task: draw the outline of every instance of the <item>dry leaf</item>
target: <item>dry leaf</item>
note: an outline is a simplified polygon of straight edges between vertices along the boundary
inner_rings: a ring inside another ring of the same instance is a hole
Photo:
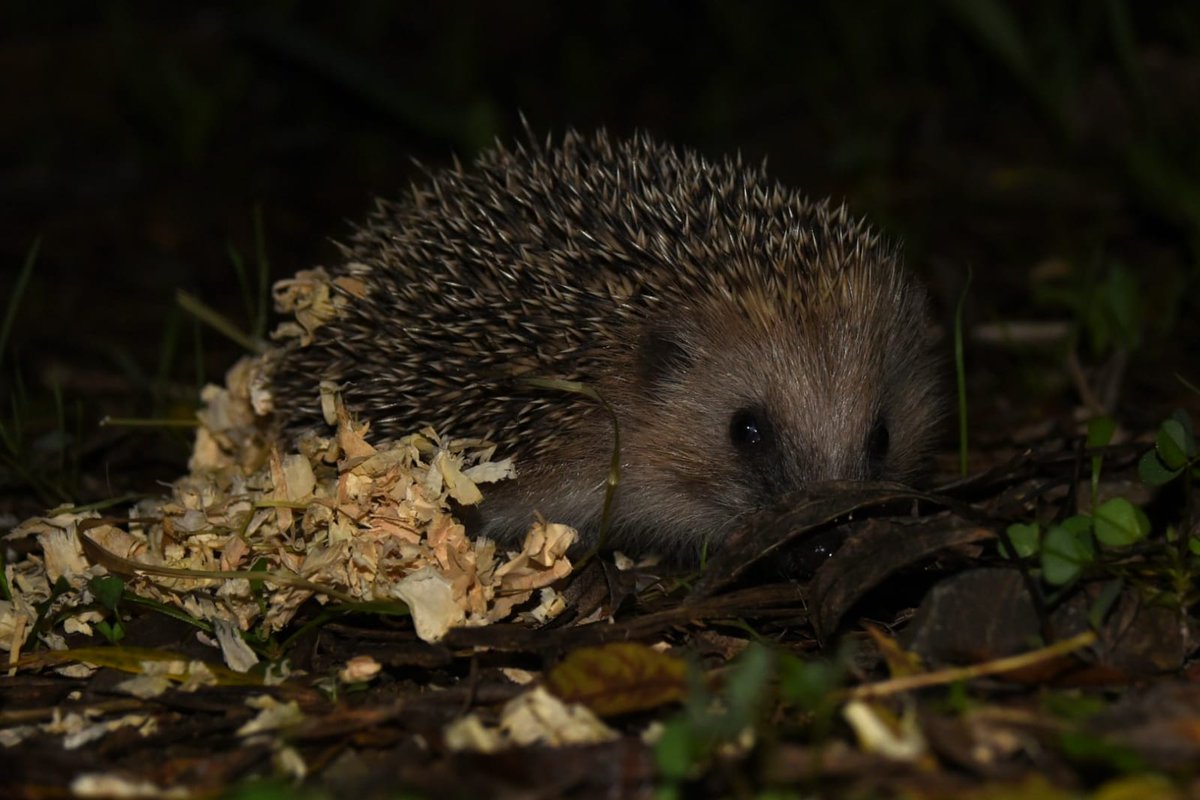
[[[526,618],[545,621],[561,611],[564,601],[548,587],[571,571],[566,552],[576,535],[571,529],[538,521],[519,553],[503,555],[490,540],[472,540],[450,512],[450,502],[475,503],[483,497],[479,485],[515,475],[511,460],[494,461],[495,446],[482,440],[446,438],[428,428],[382,447],[371,443],[369,426],[351,421],[333,383],[313,404],[323,403],[338,427],[330,436],[306,438],[295,452],[282,452],[268,437],[269,424],[258,413],[272,408],[270,373],[284,349],[241,360],[228,371],[224,386],[206,386],[189,474],[171,484],[169,495],[138,502],[127,523],[89,524],[97,514],[66,512],[25,522],[12,536],[36,536],[39,545],[8,566],[14,597],[0,603],[0,644],[14,664],[36,619],[34,609],[50,601],[52,583],[63,577],[70,589],[55,596],[45,617],[63,620],[63,628],[42,632],[45,643],[63,648],[61,630],[87,633],[101,617],[96,611],[71,612],[92,605],[88,580],[114,570],[127,580],[127,592],[177,608],[212,625],[226,664],[247,671],[257,660],[238,632],[258,626],[267,634],[287,626],[305,601],[403,601],[409,606],[419,637],[435,642],[453,625],[481,625],[507,617],[542,593]],[[312,270],[275,285],[275,302],[296,321],[279,326],[273,337],[301,347],[315,329],[335,316],[346,294],[359,294],[364,287],[352,279],[333,285],[324,270]],[[89,523],[87,552],[81,547],[80,533]]]
[[[465,618],[464,609],[455,602],[450,582],[432,567],[426,567],[404,577],[393,589],[394,596],[404,601],[411,612],[417,634],[423,640],[429,642],[439,641],[451,627],[461,623]]]
[[[367,681],[378,675],[383,666],[373,658],[365,655],[351,658],[339,672],[339,679],[346,683],[355,683]]]
[[[682,700],[687,694],[686,663],[681,659],[661,653],[643,644],[632,642],[616,642],[595,647],[580,648],[572,652],[548,673],[547,682],[550,689],[564,701],[582,703],[600,716],[605,717],[649,709],[667,703]]]
[[[925,755],[928,749],[914,710],[908,708],[899,719],[878,705],[851,699],[842,710],[843,717],[853,729],[864,751],[878,754],[889,759],[899,761],[915,761]]]
[[[585,706],[574,704],[568,705],[542,688],[538,687],[515,698],[507,703],[502,714],[501,727],[516,744],[523,746],[538,744],[549,746],[557,746],[599,743],[617,738],[616,732],[609,728]]]

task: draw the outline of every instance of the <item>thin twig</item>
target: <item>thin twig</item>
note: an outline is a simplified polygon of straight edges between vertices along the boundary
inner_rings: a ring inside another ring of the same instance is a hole
[[[1030,652],[1002,658],[972,666],[951,668],[913,675],[903,676],[874,683],[857,686],[845,691],[841,699],[868,699],[881,697],[921,688],[952,683],[1018,670],[1068,654],[1093,644],[1098,639],[1094,631],[1087,631],[1078,635]]]

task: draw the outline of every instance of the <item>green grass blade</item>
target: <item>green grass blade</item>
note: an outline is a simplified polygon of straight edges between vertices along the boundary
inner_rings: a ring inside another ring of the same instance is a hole
[[[30,278],[40,247],[40,237],[35,239],[27,254],[10,295],[3,319],[0,322],[0,364],[2,364],[7,349],[8,339],[15,319],[16,313]]]

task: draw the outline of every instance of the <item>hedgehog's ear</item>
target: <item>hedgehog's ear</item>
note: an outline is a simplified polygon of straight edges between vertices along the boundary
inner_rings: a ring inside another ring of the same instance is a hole
[[[683,332],[678,328],[667,323],[656,322],[648,325],[642,331],[637,344],[636,364],[639,382],[644,390],[650,391],[677,380],[692,366],[694,360],[686,347]]]

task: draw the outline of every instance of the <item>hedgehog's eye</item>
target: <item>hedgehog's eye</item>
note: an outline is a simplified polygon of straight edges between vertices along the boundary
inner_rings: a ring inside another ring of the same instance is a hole
[[[761,406],[754,405],[738,409],[731,415],[729,425],[729,437],[735,451],[743,463],[745,478],[749,489],[758,502],[765,503],[773,502],[793,485],[780,451],[781,439],[780,433],[774,426],[771,415]]]
[[[746,451],[750,451],[760,448],[769,436],[769,424],[761,410],[753,408],[743,408],[736,411],[731,418],[729,431],[730,439],[735,448]]]
[[[874,478],[878,478],[882,472],[882,468],[887,456],[890,444],[890,434],[885,420],[881,416],[876,419],[868,437],[866,453],[870,475]]]

